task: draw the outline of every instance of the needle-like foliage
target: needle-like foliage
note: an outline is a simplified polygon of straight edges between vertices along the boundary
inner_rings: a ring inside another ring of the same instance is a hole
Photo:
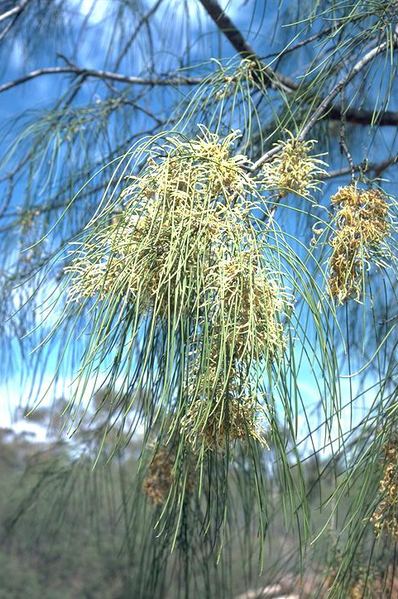
[[[218,598],[249,590],[260,570],[268,583],[284,584],[287,573],[299,598],[394,597],[397,588],[395,572],[382,564],[395,562],[397,487],[397,217],[396,184],[398,107],[396,100],[398,24],[396,0],[272,2],[169,1],[95,0],[91,2],[22,0],[0,8],[0,54],[16,48],[27,59],[22,78],[12,65],[4,66],[5,83],[0,84],[0,98],[11,97],[23,86],[60,78],[60,90],[46,86],[46,102],[7,121],[3,126],[4,150],[0,161],[1,347],[12,356],[0,366],[8,374],[11,362],[29,386],[27,413],[41,400],[44,406],[63,384],[66,399],[60,417],[64,439],[70,443],[60,481],[85,480],[88,463],[97,475],[119,464],[118,497],[128,556],[140,554],[140,566],[124,588],[129,597],[166,596],[168,587],[183,597]],[[50,61],[43,62],[42,39],[48,31]],[[63,507],[69,502],[60,483],[56,501]]]

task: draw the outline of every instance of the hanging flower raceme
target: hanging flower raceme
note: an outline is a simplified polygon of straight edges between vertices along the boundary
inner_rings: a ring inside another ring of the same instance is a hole
[[[253,209],[264,200],[258,192],[259,182],[250,172],[250,163],[245,156],[232,154],[231,147],[239,134],[235,132],[222,139],[202,127],[200,137],[190,141],[177,137],[171,138],[157,151],[153,150],[139,175],[129,178],[129,184],[121,194],[122,209],[116,221],[101,221],[74,253],[74,258],[66,270],[71,275],[70,302],[93,298],[114,306],[117,312],[126,311],[128,322],[150,319],[155,327],[166,327],[170,341],[160,359],[152,359],[158,380],[158,394],[167,393],[168,409],[173,413],[173,402],[178,401],[180,407],[171,419],[170,432],[179,432],[191,448],[200,446],[205,438],[206,448],[225,445],[227,441],[260,439],[261,429],[256,422],[260,407],[255,389],[251,390],[251,371],[269,365],[281,358],[286,346],[283,321],[290,299],[283,287],[280,273],[274,274],[265,256],[271,252],[252,220]],[[149,355],[153,341],[144,339],[145,356]],[[146,490],[152,492],[154,471],[147,482]]]
[[[323,168],[327,164],[319,158],[310,154],[316,142],[313,140],[305,141],[301,141],[295,138],[292,133],[288,132],[289,138],[287,141],[280,141],[275,145],[281,148],[277,155],[271,162],[267,163],[263,166],[263,187],[268,190],[277,192],[280,198],[286,196],[289,192],[293,192],[304,197],[309,197],[312,191],[319,190],[322,176],[326,174]]]
[[[204,356],[199,352],[194,352],[192,356],[192,362],[189,367],[188,384],[186,390],[186,410],[181,422],[181,427],[180,431],[185,440],[193,451],[212,450],[218,449],[225,450],[228,444],[238,440],[246,442],[250,439],[255,440],[264,445],[265,441],[263,436],[264,430],[261,423],[261,413],[263,409],[258,399],[253,392],[250,377],[250,365],[243,359],[239,360],[232,356],[231,363],[225,363],[221,369],[217,354],[218,339],[214,337],[209,356]],[[205,370],[200,361],[207,361]]]
[[[372,260],[377,263],[378,256],[383,254],[383,242],[389,233],[390,225],[388,213],[389,207],[386,196],[379,190],[374,189],[366,190],[361,189],[354,185],[341,188],[331,199],[337,211],[336,218],[337,230],[330,243],[333,250],[330,262],[330,276],[328,284],[329,294],[341,303],[352,297],[358,300],[361,296],[366,265]]]

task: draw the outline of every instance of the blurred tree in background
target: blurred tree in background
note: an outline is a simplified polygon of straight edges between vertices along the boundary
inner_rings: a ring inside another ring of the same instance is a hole
[[[221,5],[215,0],[24,0],[0,3],[1,100],[3,149],[0,161],[1,325],[2,370],[13,398],[19,393],[22,413],[48,427],[49,437],[41,448],[10,430],[2,430],[3,476],[8,481],[2,511],[5,554],[0,555],[9,598],[29,586],[31,598],[48,586],[48,597],[229,597],[274,584],[274,595],[289,592],[297,597],[368,598],[396,596],[395,557],[398,536],[397,337],[397,204],[396,200],[398,7],[395,0],[301,1],[231,0]],[[20,559],[32,554],[22,577]],[[54,562],[54,577],[50,582],[46,568]]]

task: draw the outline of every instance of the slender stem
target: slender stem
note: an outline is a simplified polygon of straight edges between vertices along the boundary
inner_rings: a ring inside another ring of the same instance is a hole
[[[20,85],[30,80],[44,75],[65,74],[73,74],[88,77],[93,77],[101,79],[107,79],[119,82],[137,85],[152,86],[189,85],[197,85],[202,83],[203,79],[199,77],[193,77],[171,76],[163,78],[159,77],[152,77],[148,78],[132,76],[108,71],[82,68],[77,66],[69,65],[67,66],[43,68],[32,71],[24,76],[4,84],[0,86],[0,93]]]

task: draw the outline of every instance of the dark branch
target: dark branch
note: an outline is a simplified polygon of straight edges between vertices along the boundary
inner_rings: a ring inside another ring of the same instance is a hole
[[[241,33],[215,0],[199,0],[212,19],[237,51],[239,53],[246,58],[252,58],[257,55],[244,38]]]
[[[269,86],[275,89],[282,87],[287,91],[296,91],[299,87],[299,83],[288,77],[265,66],[262,62],[260,58],[251,47],[231,20],[224,12],[216,0],[199,0],[217,26],[224,34],[238,53],[244,57],[255,61],[261,70],[261,73],[267,77],[269,81]]]
[[[381,112],[379,116],[375,117],[374,111],[362,109],[349,108],[345,111],[345,115],[347,122],[360,125],[369,125],[373,124],[381,126],[398,126],[398,112],[393,112],[389,111]],[[324,117],[333,120],[340,120],[341,114],[341,106],[333,106],[330,110]]]
[[[370,172],[376,175],[377,177],[390,167],[390,166],[398,164],[398,155],[396,155],[378,163],[370,163],[365,166],[362,164],[353,166],[355,172],[361,171],[366,172]],[[347,168],[331,171],[321,178],[326,179],[330,179],[340,177],[347,175],[351,173],[351,168],[347,167]]]

